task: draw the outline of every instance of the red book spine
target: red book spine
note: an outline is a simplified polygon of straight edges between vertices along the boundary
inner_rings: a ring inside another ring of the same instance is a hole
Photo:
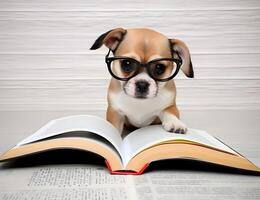
[[[108,161],[106,159],[105,162],[107,167],[110,172],[110,174],[115,175],[140,175],[146,170],[149,165],[148,163],[143,166],[139,172],[124,170],[112,171],[111,167]]]

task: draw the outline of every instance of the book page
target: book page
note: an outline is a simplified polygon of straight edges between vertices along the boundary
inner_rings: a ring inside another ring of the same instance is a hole
[[[95,116],[87,115],[76,115],[74,116],[70,116],[54,120],[51,121],[41,128],[35,133],[17,144],[17,146],[19,146],[33,142],[51,137],[62,134],[63,133],[77,131],[87,131],[85,132],[96,134],[103,137],[109,141],[116,149],[119,153],[121,152],[122,140],[120,135],[118,132],[110,123],[103,119]]]
[[[259,191],[260,180],[258,176],[248,176],[239,174],[225,173],[221,173],[213,171],[208,172],[203,170],[190,170],[184,169],[182,170],[180,166],[175,169],[170,169],[166,170],[160,169],[137,176],[110,175],[107,169],[101,166],[93,165],[89,166],[81,165],[56,165],[39,167],[15,168],[4,169],[0,168],[0,199],[9,200],[22,200],[35,199],[39,200],[54,199],[61,199],[94,200],[98,199],[129,200],[166,200],[179,199],[183,200],[188,199],[198,200],[219,199],[223,200],[238,199],[247,199],[256,200],[260,199],[260,189]]]
[[[106,168],[99,166],[71,165],[57,165],[55,166],[49,166],[33,168],[20,168],[0,170],[0,199],[11,200],[24,199],[35,199],[39,200],[52,199],[67,199],[90,200],[103,199],[126,200],[135,199],[131,196],[134,194],[134,187],[129,187],[127,176],[111,176]]]
[[[208,132],[192,129],[188,129],[187,134],[180,134],[172,133],[165,131],[161,125],[154,125],[142,128],[135,131],[126,136],[123,141],[123,162],[125,166],[130,160],[132,158],[136,155],[141,151],[149,147],[159,143],[175,140],[175,141],[182,140],[190,141],[199,143],[219,149],[234,154],[238,155],[237,153],[227,146],[225,145],[215,138],[207,133]]]
[[[260,184],[260,179],[256,176],[243,176],[239,174],[231,174],[211,172],[195,171],[190,171],[178,169],[177,171],[173,170],[171,171],[169,170],[155,171],[144,174],[141,176],[134,176],[133,181],[135,186],[137,199],[140,200],[171,200],[175,199],[184,200],[218,200],[245,199],[256,200],[260,199],[260,192],[259,188]]]

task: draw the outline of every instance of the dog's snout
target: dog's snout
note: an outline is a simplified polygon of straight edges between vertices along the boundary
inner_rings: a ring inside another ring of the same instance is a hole
[[[139,74],[138,74],[134,77],[129,80],[130,81],[125,82],[125,84],[123,87],[125,93],[130,96],[136,98],[143,98],[141,99],[151,98],[155,97],[157,95],[158,87],[157,83],[146,73],[141,73]]]
[[[140,94],[144,94],[148,92],[149,86],[150,84],[146,81],[137,81],[136,84],[136,92]]]

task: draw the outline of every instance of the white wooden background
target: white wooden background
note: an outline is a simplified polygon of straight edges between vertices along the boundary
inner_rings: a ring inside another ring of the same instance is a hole
[[[176,80],[178,91],[177,102],[182,109],[260,109],[260,0],[220,0],[216,1],[206,0],[199,1],[191,0],[166,0],[134,1],[128,2],[121,0],[108,1],[68,0],[0,0],[0,111],[25,110],[82,110],[87,109],[104,110],[106,106],[106,89],[110,76],[107,71],[104,63],[105,47],[96,51],[90,51],[89,48],[97,37],[104,32],[116,27],[148,27],[153,28],[167,35],[184,40],[190,48],[196,79],[189,79],[180,74]]]

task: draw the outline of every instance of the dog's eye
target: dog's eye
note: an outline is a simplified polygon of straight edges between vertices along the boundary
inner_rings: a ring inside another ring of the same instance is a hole
[[[133,62],[130,60],[124,59],[126,60],[122,60],[121,63],[121,68],[124,72],[129,73],[133,71],[134,69]]]
[[[154,67],[154,72],[156,75],[160,75],[164,73],[165,71],[165,67],[166,69],[165,65],[161,64],[156,64],[155,69]]]

